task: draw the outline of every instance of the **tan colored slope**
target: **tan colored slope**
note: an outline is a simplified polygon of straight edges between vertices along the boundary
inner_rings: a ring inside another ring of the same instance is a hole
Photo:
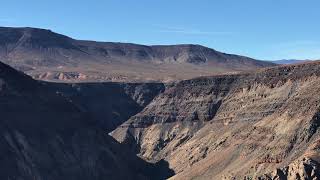
[[[278,178],[283,179],[295,179],[299,176],[303,179],[319,178],[320,171],[319,166],[319,144],[320,136],[317,130],[319,125],[320,79],[320,63],[315,63],[268,69],[245,75],[222,76],[184,81],[168,89],[156,98],[140,113],[133,117],[113,132],[113,136],[121,142],[135,141],[138,145],[137,149],[141,156],[151,161],[157,161],[164,158],[176,173],[173,179],[258,179],[258,177],[266,179]]]
[[[190,164],[181,157],[191,154],[198,155],[197,150],[191,147],[199,147],[206,148],[206,157],[201,160],[196,164],[192,164],[190,168],[177,175],[175,179],[182,179],[194,177],[199,177],[199,179],[213,178],[246,176],[255,178],[263,174],[271,172],[277,168],[285,167],[295,160],[303,158],[308,146],[314,142],[317,138],[309,139],[312,134],[309,129],[312,123],[313,117],[318,111],[318,105],[319,97],[310,96],[310,94],[317,94],[320,89],[319,83],[319,79],[314,81],[296,84],[301,87],[291,96],[270,116],[252,121],[250,117],[249,122],[238,121],[237,118],[232,118],[228,125],[222,124],[218,125],[214,123],[202,129],[185,145],[169,157],[169,162],[179,162],[175,169],[183,170],[183,164]],[[240,111],[245,112],[257,110],[254,113],[261,113],[260,109],[256,109],[253,107],[249,107],[253,109],[240,108],[236,115],[241,115]],[[263,100],[259,100],[254,106],[260,105]],[[268,96],[272,96],[272,94],[263,93]],[[287,91],[293,87],[290,85]],[[308,106],[309,103],[315,106]],[[235,103],[229,104],[233,106]],[[219,131],[215,131],[218,127]]]

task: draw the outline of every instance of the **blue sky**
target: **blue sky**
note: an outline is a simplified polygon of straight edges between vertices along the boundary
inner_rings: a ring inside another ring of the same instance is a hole
[[[79,39],[87,39],[101,41],[129,42],[145,44],[175,44],[188,43],[204,45],[223,52],[239,54],[266,60],[298,58],[296,59],[320,59],[320,0],[314,0],[90,0],[2,0],[0,8],[0,26],[25,26],[45,28]]]

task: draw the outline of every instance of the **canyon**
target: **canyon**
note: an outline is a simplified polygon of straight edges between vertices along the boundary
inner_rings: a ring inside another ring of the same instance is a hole
[[[0,145],[0,156],[1,160],[0,165],[1,169],[0,174],[0,179],[53,179],[100,179],[104,178],[111,179],[162,179],[173,173],[163,162],[153,164],[145,162],[134,154],[124,148],[111,137],[107,133],[123,120],[127,116],[131,115],[140,108],[148,101],[148,93],[134,93],[130,95],[125,93],[115,96],[119,101],[111,102],[106,99],[111,97],[110,91],[115,90],[114,94],[118,94],[118,89],[121,89],[122,85],[101,85],[108,93],[103,100],[107,100],[104,105],[114,107],[113,111],[105,111],[104,121],[114,121],[114,123],[102,123],[92,116],[92,108],[98,110],[99,104],[94,104],[87,101],[85,97],[81,102],[76,101],[80,95],[76,95],[74,91],[64,84],[49,84],[45,82],[36,81],[4,64],[0,63],[0,111],[1,117],[0,126],[1,130]],[[121,117],[113,118],[112,113],[118,114],[123,112],[115,107],[122,105],[121,98],[125,101],[131,102],[125,105],[128,109]],[[134,85],[129,88],[128,92],[134,92]],[[94,95],[98,95],[93,87],[92,91]],[[79,93],[80,89],[77,86],[75,91]],[[91,97],[90,93],[86,93],[87,96]]]
[[[0,179],[50,179],[116,179],[182,179],[222,179],[269,180],[320,179],[320,93],[320,61],[312,61],[289,65],[278,65],[242,56],[223,53],[198,45],[147,46],[134,44],[100,42],[76,40],[44,29],[28,28],[4,28],[0,29],[0,62],[0,159]]]

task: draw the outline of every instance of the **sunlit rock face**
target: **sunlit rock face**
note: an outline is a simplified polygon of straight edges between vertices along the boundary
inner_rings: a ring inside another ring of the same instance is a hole
[[[261,70],[253,73],[201,78],[179,82],[169,87],[140,112],[111,133],[119,142],[130,145],[135,152],[148,161],[157,161],[164,158],[176,174],[172,179],[294,179],[298,177],[308,179],[319,177],[319,121],[320,63],[308,63],[297,65]]]

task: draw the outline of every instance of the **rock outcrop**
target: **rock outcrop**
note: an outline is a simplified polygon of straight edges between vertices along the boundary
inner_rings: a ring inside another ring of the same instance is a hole
[[[320,177],[319,170],[320,168],[319,163],[311,159],[307,158],[303,158],[295,161],[290,164],[290,165],[283,168],[277,169],[273,172],[267,175],[264,175],[259,178],[261,178],[269,180],[275,179],[276,180],[287,179],[291,180],[302,179],[307,179],[305,180],[312,179],[319,179]]]

